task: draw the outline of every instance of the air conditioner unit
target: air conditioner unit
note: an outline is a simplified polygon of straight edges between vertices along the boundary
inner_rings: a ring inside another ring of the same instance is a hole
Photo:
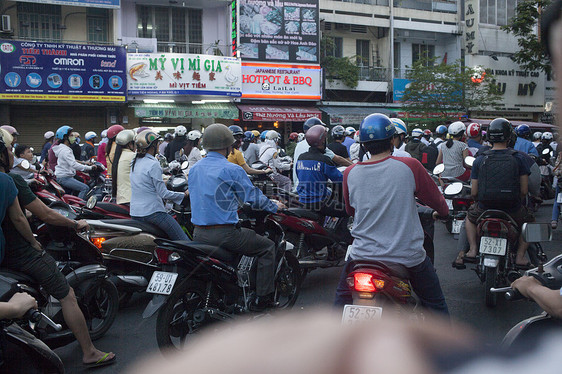
[[[2,18],[1,31],[6,32],[12,31],[11,30],[11,22],[10,15],[2,15]]]

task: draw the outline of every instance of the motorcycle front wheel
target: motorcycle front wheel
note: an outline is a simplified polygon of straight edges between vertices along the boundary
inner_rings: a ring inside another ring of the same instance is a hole
[[[301,283],[301,271],[297,258],[290,252],[285,252],[280,264],[280,268],[276,275],[275,282],[275,286],[276,300],[279,304],[277,309],[290,309],[295,303],[299,295]]]
[[[89,320],[88,322],[90,335],[92,340],[96,340],[102,337],[109,329],[115,320],[119,306],[119,297],[118,292],[114,284],[107,279],[103,279],[97,286],[91,290],[93,296],[89,300],[87,305]]]
[[[194,333],[210,322],[205,315],[195,315],[205,306],[205,283],[196,281],[189,281],[181,284],[173,290],[165,304],[159,311],[156,324],[156,332],[157,342],[161,352],[171,348],[178,350],[183,348],[189,335]]]

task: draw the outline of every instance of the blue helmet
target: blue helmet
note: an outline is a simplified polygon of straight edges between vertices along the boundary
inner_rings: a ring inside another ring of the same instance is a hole
[[[435,129],[436,134],[442,135],[447,133],[447,127],[444,125],[440,125]]]
[[[243,129],[239,126],[235,125],[231,125],[230,127],[229,125],[229,130],[232,132],[233,136],[240,135],[244,135],[244,133]]]
[[[71,131],[72,133],[73,128],[67,125],[66,125],[59,127],[56,132],[56,136],[55,134],[56,139],[62,140],[66,134],[67,136]]]
[[[265,143],[266,137],[268,130],[264,130],[260,135],[260,139],[263,143],[264,141]]]
[[[531,132],[530,128],[529,126],[525,124],[522,124],[516,127],[515,131],[518,137],[526,137],[530,136]]]
[[[359,142],[362,143],[373,141],[389,139],[396,133],[396,129],[390,118],[383,114],[377,113],[368,116],[363,120],[360,126],[359,131]]]
[[[252,131],[246,131],[244,134],[244,140],[247,141],[252,141],[255,137],[255,136]]]
[[[319,118],[315,117],[311,117],[304,122],[303,127],[303,132],[306,133],[312,126],[319,125],[326,127],[326,126]]]

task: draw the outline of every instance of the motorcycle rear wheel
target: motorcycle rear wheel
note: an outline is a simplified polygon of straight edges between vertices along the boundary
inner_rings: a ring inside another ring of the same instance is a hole
[[[181,284],[173,290],[165,304],[159,311],[156,324],[156,336],[158,345],[161,351],[166,351],[173,347],[172,351],[182,349],[185,344],[187,336],[196,332],[210,321],[196,322],[194,319],[194,312],[199,309],[204,307],[205,301],[206,288],[204,283],[199,281],[189,281]]]
[[[495,307],[497,304],[497,294],[490,291],[491,288],[495,288],[497,285],[497,281],[498,267],[485,267],[485,301],[487,307]]]
[[[114,284],[107,279],[103,279],[98,285],[97,287],[92,290],[93,296],[90,300],[88,306],[89,321],[88,321],[90,336],[92,340],[96,340],[102,337],[109,329],[115,320],[119,307],[119,297],[118,292]]]

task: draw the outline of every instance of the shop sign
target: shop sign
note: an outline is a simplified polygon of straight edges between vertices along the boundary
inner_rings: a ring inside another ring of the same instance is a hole
[[[120,9],[120,0],[19,0],[17,1],[24,2],[39,3],[43,4],[66,5],[70,6],[93,7],[103,8]]]
[[[243,105],[238,105],[242,112],[242,121],[271,121],[294,122],[303,122],[313,116],[320,117],[322,112],[314,108],[292,107],[259,106]]]
[[[242,63],[242,98],[271,99],[304,100],[321,100],[322,96],[321,91],[322,69],[318,66],[280,65],[276,64]]]
[[[129,53],[127,57],[128,95],[213,95],[237,97],[241,96],[241,69],[240,60],[232,57],[206,55],[167,53],[163,54],[151,53],[153,54]]]
[[[473,55],[478,54],[479,50],[479,44],[478,42],[481,37],[479,34],[479,5],[480,1],[476,0],[466,0],[465,5],[465,29],[463,41],[464,45],[465,53]]]
[[[134,109],[136,117],[141,118],[153,117],[172,118],[209,118],[216,119],[214,118],[227,119],[238,119],[238,112],[237,108],[233,106],[232,108],[221,108],[217,109],[199,108],[184,108],[180,107],[176,108],[145,108],[139,107]]]
[[[126,53],[124,47],[108,46],[84,45],[42,42],[26,42],[7,40],[0,40],[0,99],[9,100],[34,100],[59,101],[126,102]]]
[[[546,79],[545,74],[539,71],[526,71],[520,68],[518,64],[513,61],[508,57],[498,56],[498,61],[490,61],[489,56],[470,56],[469,63],[473,66],[481,66],[487,71],[492,72],[493,76],[492,84],[496,85],[501,96],[499,102],[499,107],[505,111],[517,111],[540,112],[544,111],[545,97],[545,89]]]
[[[292,0],[288,1],[278,0],[273,1],[257,0],[239,0],[239,17],[238,21],[239,41],[239,49],[244,60],[265,61],[273,61],[289,63],[319,63],[319,0]]]
[[[394,102],[398,102],[402,101],[403,96],[406,89],[411,81],[412,80],[395,78],[393,81],[393,98]]]

